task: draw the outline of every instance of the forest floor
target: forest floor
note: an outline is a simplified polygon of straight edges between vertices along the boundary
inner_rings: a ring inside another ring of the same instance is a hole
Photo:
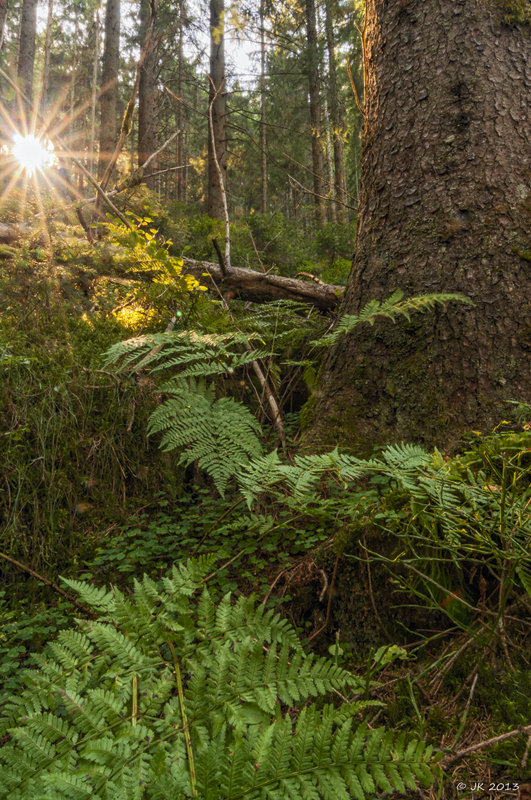
[[[437,788],[419,790],[422,797],[510,797],[531,778],[530,673],[531,581],[528,558],[531,525],[528,507],[531,499],[529,409],[522,409],[520,421],[463,441],[463,453],[450,460],[439,454],[399,453],[387,471],[354,481],[325,476],[302,501],[284,488],[259,493],[248,502],[234,480],[221,492],[196,461],[182,464],[182,449],[161,451],[159,435],[147,436],[150,418],[164,398],[159,375],[148,370],[121,370],[105,364],[101,355],[121,341],[163,330],[174,307],[188,329],[225,335],[251,315],[268,343],[275,325],[275,345],[263,362],[282,414],[287,465],[295,463],[302,410],[314,387],[319,364],[310,342],[329,327],[330,319],[301,318],[300,309],[265,320],[254,307],[201,296],[188,299],[151,279],[124,280],[139,256],[131,245],[128,264],[103,246],[95,252],[65,228],[52,256],[38,236],[28,236],[0,251],[0,520],[0,692],[4,699],[21,688],[20,668],[80,614],[60,577],[116,586],[127,592],[133,578],[161,578],[172,564],[213,552],[220,559],[208,583],[212,597],[251,595],[287,616],[309,649],[334,660],[366,681],[366,698],[376,704],[361,713],[371,727],[382,724],[418,737],[444,752],[444,777]],[[246,405],[262,424],[264,451],[273,451],[278,435],[259,381],[248,365],[217,381],[217,391]],[[338,281],[338,256],[324,277]],[[315,273],[324,266],[310,262],[308,269]],[[440,494],[442,470],[446,495]]]

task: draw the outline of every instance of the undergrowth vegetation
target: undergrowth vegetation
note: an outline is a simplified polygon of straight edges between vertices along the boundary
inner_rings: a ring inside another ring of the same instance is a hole
[[[51,242],[30,232],[0,253],[0,521],[0,619],[0,734],[2,738],[0,797],[220,797],[364,797],[438,782],[444,797],[448,770],[482,778],[484,747],[469,756],[466,745],[509,733],[489,750],[497,777],[527,778],[529,699],[531,439],[531,406],[518,405],[511,423],[464,439],[461,453],[451,457],[401,442],[361,459],[340,449],[327,453],[297,452],[301,410],[317,390],[322,354],[358,326],[435,310],[438,304],[466,300],[453,294],[409,299],[398,293],[338,322],[300,304],[284,301],[260,306],[206,293],[200,282],[185,278],[181,253],[209,259],[217,223],[198,217],[176,218],[153,202],[148,212],[143,198],[129,208],[132,231],[109,220],[106,237],[90,246],[69,223],[54,224]],[[294,275],[300,269],[339,283],[346,274],[346,232],[330,226],[304,250],[284,219],[254,215],[235,224],[232,263]],[[356,633],[366,620],[373,630],[365,644]]]

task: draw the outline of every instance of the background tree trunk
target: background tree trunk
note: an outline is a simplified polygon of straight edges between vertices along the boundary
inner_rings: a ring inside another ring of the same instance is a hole
[[[183,18],[184,10],[184,1],[180,0],[179,5],[179,24],[178,47],[178,96],[182,99],[183,87],[184,63],[183,43],[184,33],[184,22]],[[184,112],[182,102],[178,102],[176,112],[176,125],[179,132],[177,137],[176,162],[177,166],[184,166]],[[184,169],[176,171],[176,195],[178,200],[182,201],[185,199],[184,182]]]
[[[120,0],[107,0],[105,22],[105,39],[102,74],[102,86],[104,90],[101,97],[100,147],[98,175],[100,180],[114,152],[118,139],[118,80],[120,53]]]
[[[335,187],[334,170],[332,151],[332,137],[328,105],[326,95],[323,98],[323,119],[325,127],[325,147],[326,159],[327,181],[327,194],[331,200],[329,203],[329,214],[334,225],[337,224],[337,212],[335,199],[336,195]]]
[[[156,117],[155,94],[156,72],[156,58],[154,37],[152,35],[140,75],[139,92],[138,131],[138,162],[140,167],[156,151]],[[144,43],[150,22],[150,0],[141,0],[140,7],[140,41]],[[156,178],[147,177],[145,181],[148,188],[154,190]],[[149,168],[150,173],[157,170],[157,163],[151,162]]]
[[[339,101],[337,82],[337,69],[333,28],[333,18],[331,6],[331,0],[325,0],[325,28],[328,57],[328,86],[333,135],[332,137],[333,145],[335,180],[335,194],[339,202],[337,206],[337,213],[340,221],[345,225],[348,221],[348,213],[346,207],[340,203],[347,203],[345,167],[343,144],[345,132],[345,127]]]
[[[531,37],[525,24],[504,25],[500,5],[482,0],[410,0],[406,2],[368,0],[367,71],[359,226],[356,251],[342,312],[356,313],[372,298],[387,298],[397,286],[409,296],[430,292],[460,292],[472,298],[476,307],[454,304],[437,311],[415,316],[411,322],[383,323],[340,340],[329,354],[322,377],[320,396],[312,401],[314,424],[306,440],[339,441],[361,451],[387,441],[420,440],[450,451],[466,430],[488,430],[512,411],[506,400],[531,400],[531,133],[528,116],[531,99]]]
[[[95,138],[96,116],[97,88],[99,53],[100,46],[99,43],[99,11],[97,8],[94,13],[94,50],[92,68],[92,85],[91,98],[90,121],[90,142],[89,171],[93,175],[94,165],[94,152]]]
[[[54,5],[53,0],[48,0],[47,20],[45,36],[44,57],[43,71],[42,76],[41,99],[41,104],[43,108],[46,108],[48,104],[49,78],[50,68],[50,56],[52,36],[53,10]]]
[[[266,98],[266,58],[265,35],[265,0],[261,0],[260,5],[260,97],[261,109],[260,132],[261,162],[261,209],[263,215],[267,213],[268,204],[267,159]]]
[[[20,31],[17,76],[18,80],[18,84],[23,93],[31,100],[33,99],[33,84],[36,41],[37,0],[23,0],[22,9]]]
[[[319,225],[326,225],[327,218],[325,205],[326,201],[321,198],[326,195],[324,176],[324,165],[323,146],[321,138],[321,116],[319,78],[319,58],[317,34],[315,0],[306,0],[305,7],[308,49],[307,53],[308,61],[308,71],[310,106],[310,116],[312,152],[314,198],[316,211],[316,220]]]
[[[3,46],[4,40],[5,25],[8,9],[8,0],[0,0],[0,50]]]
[[[209,100],[211,107],[214,140],[213,142],[209,124],[208,149],[208,189],[207,212],[210,217],[218,219],[224,219],[224,210],[222,193],[214,156],[215,151],[225,182],[227,173],[226,132],[226,87],[225,82],[224,27],[224,0],[210,0],[210,29],[211,41],[210,64],[210,83]]]

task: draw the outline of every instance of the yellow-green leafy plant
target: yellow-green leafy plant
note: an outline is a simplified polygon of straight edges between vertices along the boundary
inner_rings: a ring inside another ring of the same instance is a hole
[[[138,275],[139,281],[136,291],[138,301],[146,306],[163,301],[167,309],[171,307],[170,300],[187,299],[192,293],[206,290],[195,277],[184,272],[184,263],[182,257],[170,254],[172,242],[161,237],[156,229],[150,226],[153,221],[149,216],[142,217],[126,212],[130,219],[130,228],[118,220],[111,220],[106,224],[112,244],[118,247],[114,258],[121,268]]]

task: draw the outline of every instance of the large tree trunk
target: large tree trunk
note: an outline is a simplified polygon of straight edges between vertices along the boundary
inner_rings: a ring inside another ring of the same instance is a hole
[[[156,63],[155,44],[152,36],[148,46],[148,50],[141,70],[139,88],[138,135],[138,162],[140,167],[156,151],[155,87],[156,79]],[[145,41],[151,17],[149,0],[141,0],[140,7],[140,35],[141,43]],[[155,178],[147,177],[145,182],[149,189],[155,190]],[[157,163],[150,162],[149,172],[157,171]]]
[[[474,299],[475,308],[453,303],[444,309],[415,316],[410,323],[381,323],[338,341],[327,357],[319,397],[314,399],[314,426],[306,435],[313,441],[340,442],[360,451],[387,441],[418,440],[450,450],[466,430],[487,430],[511,412],[507,400],[531,400],[531,132],[528,115],[531,102],[531,38],[528,25],[504,25],[499,3],[486,0],[368,0],[367,75],[359,225],[356,251],[342,311],[352,315],[373,298],[387,298],[397,286],[409,296],[430,292],[460,292]]]
[[[326,194],[324,178],[324,164],[323,147],[321,137],[321,119],[319,73],[319,58],[316,19],[315,0],[305,0],[305,5],[308,51],[307,50],[310,109],[310,116],[314,195],[316,215],[316,220],[319,225],[326,225],[327,217],[324,198]]]
[[[208,187],[207,212],[210,217],[223,220],[225,216],[223,200],[223,194],[217,169],[215,154],[226,186],[227,155],[226,148],[226,95],[225,72],[224,39],[224,0],[210,0],[210,34],[211,40],[210,63],[210,79],[209,106],[212,117],[212,123],[209,127],[208,146]]]
[[[117,107],[118,95],[118,79],[120,54],[119,50],[120,42],[120,0],[107,0],[105,22],[105,39],[102,74],[102,84],[100,134],[100,150],[98,175],[101,180],[114,152],[118,139],[118,111]]]
[[[18,84],[23,93],[31,100],[33,99],[33,84],[36,41],[37,5],[37,0],[23,0],[20,31],[17,76],[18,80]]]

